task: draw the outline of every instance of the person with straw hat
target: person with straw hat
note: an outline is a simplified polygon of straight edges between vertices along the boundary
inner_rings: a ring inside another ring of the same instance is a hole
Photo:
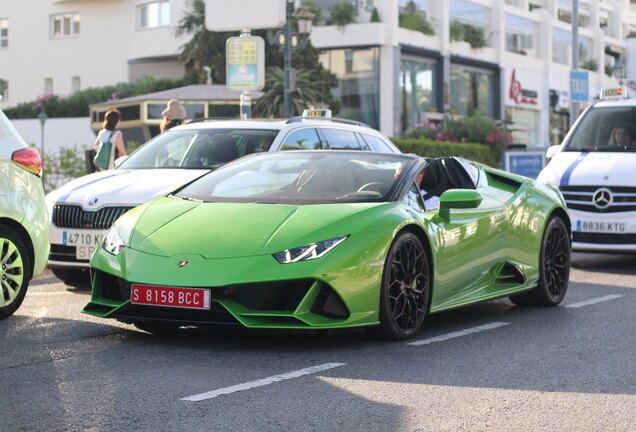
[[[160,132],[163,132],[168,129],[172,127],[181,125],[186,116],[186,111],[177,99],[171,99],[168,103],[166,108],[162,112],[163,119],[160,125]]]

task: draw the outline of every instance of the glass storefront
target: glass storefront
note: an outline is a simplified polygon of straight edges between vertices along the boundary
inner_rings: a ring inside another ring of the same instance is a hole
[[[435,81],[436,83],[436,63],[432,60],[427,60],[412,56],[402,56],[400,67],[400,110],[401,130],[402,134],[416,127],[424,121],[424,114],[428,111],[435,110],[437,105],[436,100]]]
[[[451,109],[454,113],[466,116],[470,116],[479,112],[481,115],[494,117],[494,109],[495,81],[494,72],[465,66],[453,65],[451,68],[451,83],[450,87],[451,99]]]
[[[537,110],[526,109],[512,106],[506,106],[506,122],[513,138],[512,144],[522,144],[529,148],[537,146],[539,143],[539,125],[541,112]]]
[[[335,98],[341,100],[342,106],[337,116],[361,121],[379,130],[380,109],[379,104],[380,99],[379,82],[379,63],[380,51],[378,47],[370,48],[321,50],[319,58],[322,66],[336,75],[339,80],[339,86],[330,90]]]

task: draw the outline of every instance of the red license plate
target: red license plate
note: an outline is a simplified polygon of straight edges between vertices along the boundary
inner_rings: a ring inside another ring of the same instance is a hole
[[[206,310],[210,309],[210,289],[169,287],[132,284],[131,289],[131,303],[136,304],[158,306],[183,308],[194,309],[202,309]]]

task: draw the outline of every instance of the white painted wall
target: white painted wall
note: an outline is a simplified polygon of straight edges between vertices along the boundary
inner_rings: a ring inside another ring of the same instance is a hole
[[[54,1],[50,0],[0,0],[0,18],[9,18],[9,47],[0,51],[0,78],[9,81],[9,98],[0,102],[0,108],[5,108],[22,102],[31,101],[44,92],[44,78],[53,78],[53,94],[66,95],[71,93],[72,77],[79,75],[82,89],[107,85],[128,81],[128,60],[152,57],[176,55],[187,38],[176,39],[174,29],[186,8],[186,0],[171,0],[171,26],[137,31],[136,24],[137,5],[149,2],[144,0]],[[51,39],[51,14],[80,12],[80,36],[58,39]]]
[[[95,141],[95,135],[90,128],[90,121],[89,117],[83,117],[79,118],[53,118],[46,120],[44,128],[44,151],[48,154],[54,154],[58,152],[61,147],[72,148],[77,144],[77,146],[91,148]],[[25,119],[21,120],[11,120],[12,123],[20,134],[29,145],[34,144],[41,152],[41,135],[42,129],[39,119]]]

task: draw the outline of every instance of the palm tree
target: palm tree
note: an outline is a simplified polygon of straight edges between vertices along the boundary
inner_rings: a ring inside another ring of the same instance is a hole
[[[255,115],[266,118],[282,118],[284,115],[283,91],[284,93],[284,70],[277,66],[268,69],[266,77],[266,90],[264,95],[258,99],[254,108]],[[296,90],[292,92],[291,96],[292,110],[292,115],[299,115],[310,105],[324,104],[320,83],[315,81],[313,71],[305,69],[296,69]]]

